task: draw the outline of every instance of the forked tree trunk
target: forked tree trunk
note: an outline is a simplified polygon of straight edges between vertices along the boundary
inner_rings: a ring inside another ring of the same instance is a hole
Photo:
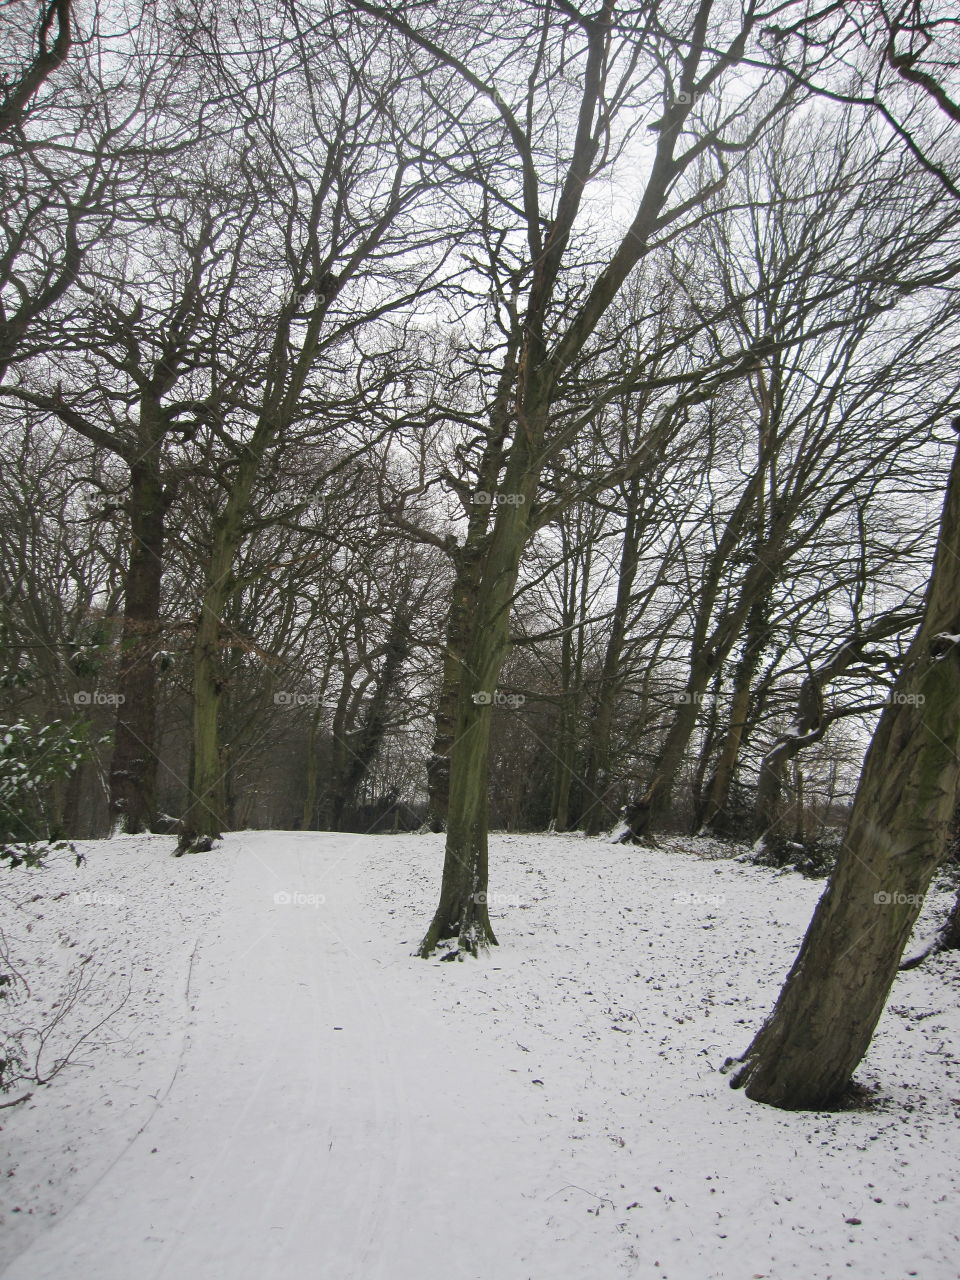
[[[289,349],[291,323],[297,303],[289,298],[274,333],[269,365],[270,373],[255,428],[239,456],[222,511],[215,521],[193,653],[193,752],[188,809],[181,822],[178,853],[209,846],[209,840],[220,835],[224,822],[225,795],[224,772],[219,749],[219,719],[221,696],[221,626],[224,610],[235,589],[234,562],[243,537],[243,524],[247,514],[258,471],[269,448],[289,426],[318,349],[320,326],[332,294],[318,292],[299,351],[292,356]]]
[[[131,466],[130,504],[131,544],[125,578],[124,617],[120,649],[120,666],[117,690],[119,697],[109,781],[109,803],[112,830],[136,834],[152,829],[155,817],[158,758],[156,752],[157,694],[157,668],[153,658],[160,612],[165,515],[168,504],[159,475],[148,457]]]
[[[924,617],[868,751],[841,854],[775,1008],[741,1060],[732,1082],[752,1099],[787,1109],[814,1109],[832,1106],[841,1098],[870,1042],[931,879],[942,858],[960,781],[960,453],[958,445],[946,496]]]

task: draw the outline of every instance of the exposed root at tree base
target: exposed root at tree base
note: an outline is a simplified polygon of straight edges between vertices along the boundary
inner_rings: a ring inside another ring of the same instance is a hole
[[[492,930],[485,930],[476,922],[472,922],[459,932],[437,936],[433,928],[426,935],[416,953],[419,958],[428,959],[438,959],[442,961],[462,960],[465,953],[479,959],[480,954],[499,944]],[[438,954],[443,947],[447,948],[445,954]]]

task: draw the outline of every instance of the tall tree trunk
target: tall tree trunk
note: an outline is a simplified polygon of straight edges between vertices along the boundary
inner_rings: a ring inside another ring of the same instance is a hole
[[[563,575],[561,618],[560,691],[557,707],[556,745],[553,751],[553,770],[549,825],[552,830],[566,831],[570,823],[570,800],[578,749],[578,732],[583,678],[584,630],[589,610],[589,592],[592,564],[592,548],[589,539],[584,547],[582,524],[575,520],[573,532],[566,521],[560,521]]]
[[[522,553],[527,539],[526,512],[534,497],[539,473],[528,461],[523,443],[515,441],[502,490],[515,500],[497,508],[479,575],[476,607],[469,620],[469,641],[462,667],[456,731],[450,754],[450,791],[444,864],[439,905],[418,951],[422,957],[430,956],[440,942],[456,937],[459,949],[475,955],[479,949],[496,943],[487,908],[488,866],[487,816],[487,781],[492,700],[509,647],[510,608]]]
[[[451,752],[456,738],[460,698],[464,680],[464,667],[472,620],[475,616],[481,547],[468,536],[468,542],[456,557],[456,573],[446,627],[440,691],[435,717],[435,729],[430,758],[427,765],[428,791],[428,823],[433,831],[445,831],[450,801]]]
[[[567,831],[570,821],[570,798],[577,751],[575,692],[565,689],[560,698],[558,718],[557,746],[554,755],[553,785],[551,795],[550,828],[557,831]]]
[[[267,382],[254,430],[240,452],[223,508],[214,523],[193,656],[193,758],[188,809],[181,822],[178,853],[205,846],[219,834],[224,822],[224,790],[219,748],[219,719],[221,692],[221,620],[236,585],[233,570],[257,474],[268,449],[288,429],[318,349],[321,324],[332,294],[318,293],[298,352],[290,353],[290,330],[297,302],[289,298],[274,331]]]
[[[216,523],[193,649],[193,677],[192,758],[189,803],[180,825],[179,851],[184,852],[221,835],[225,822],[225,790],[220,748],[219,727],[222,687],[221,626],[225,608],[234,588],[233,571],[234,558],[241,539],[241,518],[246,509],[253,472],[247,464],[230,495],[225,509]]]
[[[766,636],[766,601],[758,601],[751,609],[747,627],[744,651],[736,667],[728,727],[710,783],[701,825],[725,834],[724,822],[739,759],[750,708],[752,683],[761,657]]]
[[[219,749],[219,721],[221,698],[221,638],[220,623],[222,604],[217,608],[217,599],[223,593],[209,589],[204,598],[194,644],[192,692],[193,704],[192,728],[193,748],[188,809],[181,821],[180,850],[184,851],[203,841],[219,837],[225,822],[225,791]]]
[[[318,701],[311,719],[307,740],[305,790],[301,819],[301,831],[313,830],[316,821],[319,774],[318,747],[317,742],[323,708],[323,699],[329,678],[329,671],[325,677],[322,691],[318,697]]]
[[[612,826],[618,817],[608,804],[610,776],[611,736],[620,684],[620,666],[626,635],[629,611],[639,562],[639,518],[641,480],[637,478],[631,482],[627,492],[627,514],[621,550],[616,597],[592,716],[590,739],[585,775],[585,810],[580,819],[587,834],[596,835]]]
[[[701,729],[701,742],[696,765],[693,771],[692,786],[694,809],[694,830],[699,831],[702,827],[708,796],[707,776],[711,762],[717,754],[717,744],[722,735],[720,723],[720,708],[722,701],[722,670],[716,673],[708,699],[706,712]]]
[[[435,735],[427,768],[428,790],[428,825],[436,832],[445,831],[450,801],[451,754],[456,738],[460,704],[465,681],[464,665],[473,621],[476,615],[478,590],[487,535],[493,509],[490,497],[496,492],[506,436],[513,417],[513,393],[520,339],[520,330],[516,327],[510,333],[490,415],[490,433],[478,468],[477,485],[469,513],[467,533],[462,548],[449,548],[454,561],[455,577],[446,627],[440,691],[435,719]],[[488,502],[477,501],[480,494],[487,496]]]
[[[121,655],[117,690],[119,697],[109,781],[109,805],[112,829],[133,834],[151,830],[156,816],[157,759],[156,742],[158,678],[153,653],[157,641],[160,610],[166,513],[169,499],[164,490],[154,457],[149,452],[130,466],[131,484],[129,506],[131,530],[130,554],[124,582],[124,615],[120,649]]]
[[[960,448],[958,444],[946,496],[924,618],[869,747],[841,854],[774,1010],[746,1052],[733,1079],[752,1099],[787,1109],[822,1108],[838,1102],[870,1043],[931,879],[942,858],[960,778]]]

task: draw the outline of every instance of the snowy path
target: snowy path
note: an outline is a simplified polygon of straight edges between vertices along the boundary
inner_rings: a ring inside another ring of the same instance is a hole
[[[232,842],[217,937],[204,940],[190,980],[191,1032],[174,1088],[146,1128],[77,1207],[5,1272],[5,1280],[61,1280],[66,1260],[76,1280],[166,1280],[278,1280],[310,1275],[371,1280],[412,1280],[440,1256],[472,1258],[477,1276],[512,1254],[511,1241],[496,1207],[500,1192],[486,1173],[510,1155],[481,1140],[466,1159],[457,1156],[475,1100],[491,1096],[493,1059],[474,1055],[451,1071],[454,1047],[440,1025],[407,1004],[387,1008],[377,993],[384,966],[372,957],[342,852],[317,856],[306,839],[285,835],[282,850],[271,849],[276,840],[250,833]],[[300,895],[300,901],[276,903],[274,894]]]
[[[241,832],[215,854],[171,861],[162,842],[91,845],[85,884],[123,887],[129,906],[127,958],[154,979],[137,1008],[158,1000],[153,1022],[132,1021],[125,1069],[140,1106],[115,1115],[125,1082],[107,1048],[96,1071],[69,1073],[26,1107],[2,1114],[8,1161],[24,1161],[4,1190],[43,1211],[43,1170],[64,1158],[53,1142],[34,1171],[16,1147],[61,1121],[77,1172],[64,1182],[62,1211],[43,1222],[18,1220],[26,1246],[1,1275],[5,1280],[233,1280],[415,1280],[448,1272],[459,1280],[747,1280],[764,1277],[954,1280],[958,1236],[949,1207],[957,1180],[954,1099],[959,1096],[955,961],[904,976],[862,1079],[882,1079],[887,1101],[875,1112],[791,1117],[746,1103],[714,1070],[726,1052],[740,1049],[770,1002],[821,885],[669,851],[637,854],[574,839],[500,838],[496,843],[493,912],[504,945],[480,964],[424,964],[409,957],[435,893],[441,846],[435,838],[358,838]]]

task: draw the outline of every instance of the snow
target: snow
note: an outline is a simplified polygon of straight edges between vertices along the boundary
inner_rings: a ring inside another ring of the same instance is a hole
[[[130,996],[52,1084],[0,1115],[5,1194],[0,1212],[0,1266],[5,1280],[268,1280],[420,1280],[429,1273],[502,1280],[729,1280],[848,1277],[937,1280],[956,1277],[959,1069],[957,1056],[959,957],[943,955],[900,977],[859,1080],[880,1090],[869,1109],[793,1115],[749,1103],[718,1070],[727,1056],[742,1054],[773,1001],[824,884],[719,858],[717,846],[689,839],[642,850],[572,837],[495,836],[491,842],[490,910],[501,945],[476,962],[424,962],[412,956],[434,904],[442,858],[442,838],[248,832],[229,835],[217,852],[172,859],[170,837],[124,837],[82,845],[87,861],[7,874],[0,903],[8,946],[31,965],[28,1016],[48,1008],[83,955],[95,979],[64,1035],[69,1039]],[[945,891],[925,912],[920,933],[951,901]]]

